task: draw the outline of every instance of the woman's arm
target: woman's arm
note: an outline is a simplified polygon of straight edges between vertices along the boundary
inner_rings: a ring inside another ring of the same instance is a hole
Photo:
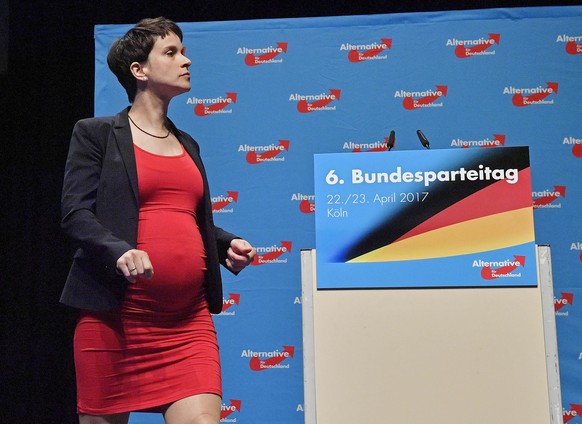
[[[218,227],[215,227],[215,232],[219,253],[220,263],[222,264],[233,273],[237,274],[248,265],[251,263],[256,253],[256,251],[250,243]]]
[[[78,122],[74,128],[69,149],[65,170],[61,203],[61,225],[64,231],[83,251],[83,255],[90,256],[92,260],[103,263],[106,267],[115,270],[117,261],[124,253],[133,248],[128,242],[115,236],[111,230],[103,225],[97,218],[97,200],[106,147],[111,125],[103,120],[87,119]]]

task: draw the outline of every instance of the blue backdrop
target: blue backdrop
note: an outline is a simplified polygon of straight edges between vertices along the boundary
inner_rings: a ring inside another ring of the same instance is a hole
[[[421,128],[434,148],[486,148],[530,146],[536,242],[552,246],[558,337],[565,422],[582,423],[582,340],[582,309],[575,300],[582,297],[581,281],[582,271],[581,176],[582,151],[582,6],[564,7],[498,9],[429,13],[198,23],[182,23],[188,55],[192,62],[192,91],[173,100],[169,116],[200,143],[211,186],[216,224],[244,236],[257,247],[259,256],[253,265],[235,278],[225,273],[224,312],[215,317],[223,361],[224,391],[222,422],[283,424],[303,422],[300,249],[314,247],[314,215],[313,154],[385,150],[390,131],[396,131],[396,150],[422,149],[414,131]],[[95,115],[112,115],[127,105],[126,94],[106,66],[105,56],[111,43],[132,25],[102,25],[95,28],[96,54]],[[132,413],[131,423],[162,423],[161,415]]]

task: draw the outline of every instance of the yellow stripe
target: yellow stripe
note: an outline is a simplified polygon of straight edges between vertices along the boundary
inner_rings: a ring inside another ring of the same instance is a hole
[[[353,259],[348,262],[381,262],[437,258],[462,255],[505,248],[535,241],[534,240],[533,206],[467,221],[434,230],[382,247]]]

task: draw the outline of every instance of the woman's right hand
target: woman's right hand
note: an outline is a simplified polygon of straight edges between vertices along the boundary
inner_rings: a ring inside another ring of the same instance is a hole
[[[130,283],[134,283],[136,281],[136,277],[140,276],[148,279],[152,278],[154,271],[147,252],[135,249],[131,249],[123,254],[117,261],[116,265],[118,273],[123,275]]]

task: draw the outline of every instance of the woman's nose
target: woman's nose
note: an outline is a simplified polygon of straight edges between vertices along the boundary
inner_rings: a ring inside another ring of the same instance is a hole
[[[184,55],[184,62],[183,66],[187,68],[192,65],[190,64],[192,63],[188,57]]]

